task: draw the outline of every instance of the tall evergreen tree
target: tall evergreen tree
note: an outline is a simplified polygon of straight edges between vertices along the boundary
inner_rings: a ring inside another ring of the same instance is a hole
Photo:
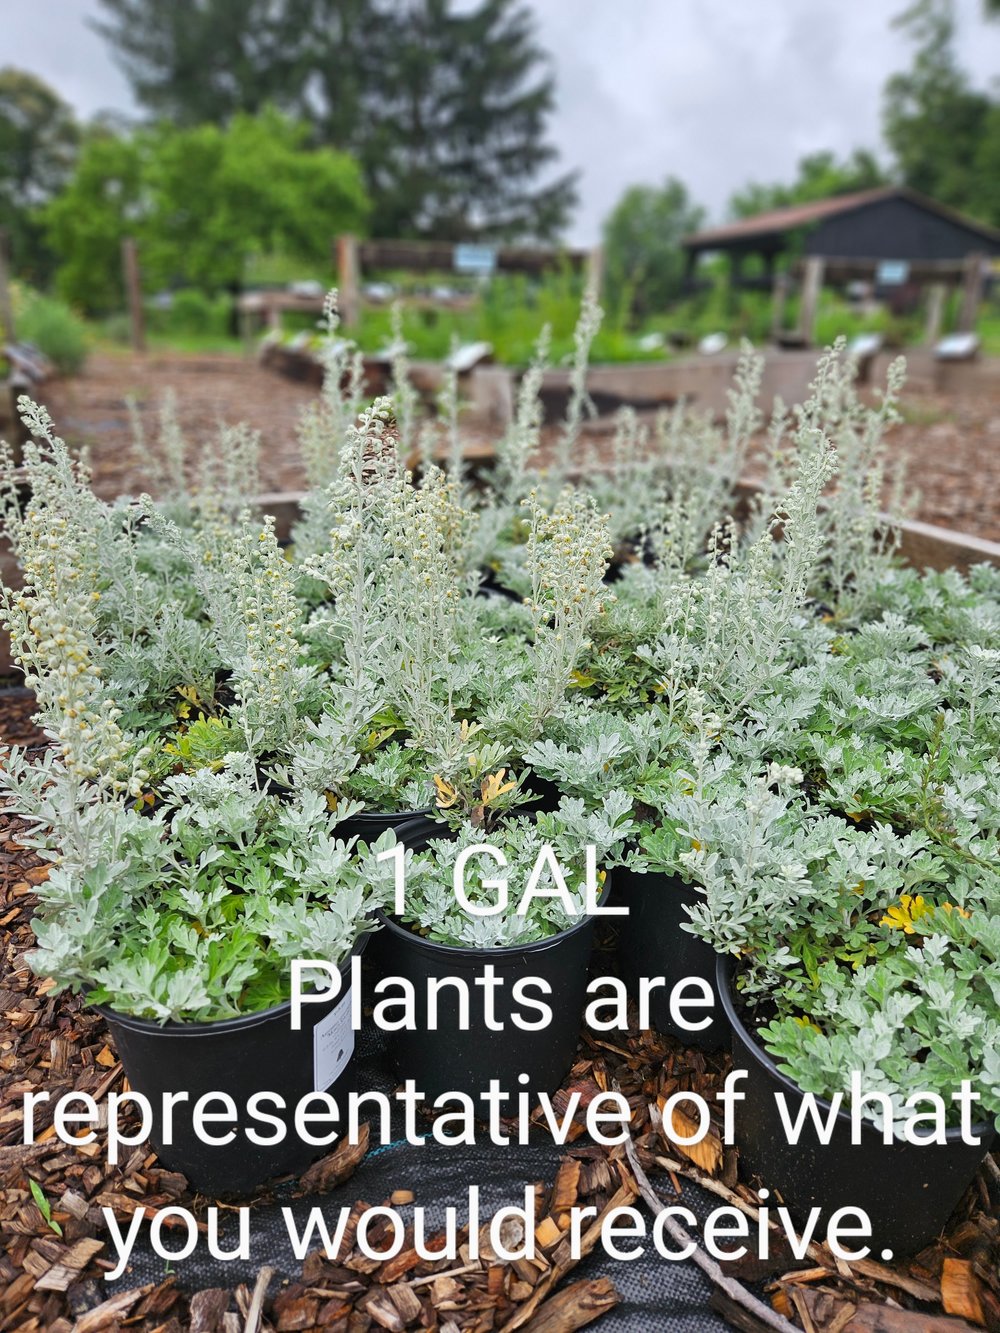
[[[256,112],[269,102],[312,123],[317,141],[353,152],[360,161],[373,202],[372,230],[385,235],[504,238],[530,235],[551,239],[565,224],[577,197],[573,174],[544,183],[543,177],[558,155],[545,134],[554,102],[554,78],[536,38],[533,15],[519,0],[482,0],[472,9],[455,10],[451,0],[191,0],[99,0],[107,17],[97,28],[109,40],[140,104],[152,115],[183,124],[224,121],[239,111]]]
[[[449,0],[407,0],[387,14],[380,104],[372,136],[360,145],[370,189],[386,225],[395,231],[455,238],[472,233],[500,237],[530,234],[551,237],[563,227],[576,198],[574,175],[564,176],[541,188],[535,183],[557,154],[546,138],[546,123],[554,105],[554,79],[537,44],[532,13],[516,0],[482,0],[474,9],[455,13]]]
[[[153,117],[184,126],[225,121],[238,112],[257,113],[269,100],[284,108],[296,86],[291,76],[295,64],[284,45],[286,4],[273,0],[183,0],[99,0],[107,17],[93,25],[109,42],[139,104]]]

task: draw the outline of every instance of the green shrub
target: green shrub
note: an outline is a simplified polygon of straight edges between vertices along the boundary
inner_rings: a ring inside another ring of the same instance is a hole
[[[230,297],[224,296],[212,297],[195,288],[182,288],[172,294],[172,302],[167,308],[149,308],[147,315],[147,325],[150,333],[171,336],[217,337],[225,338],[229,331]]]
[[[35,295],[28,298],[18,316],[17,329],[20,338],[34,344],[53,362],[60,374],[69,375],[79,373],[86,359],[89,339],[86,325],[65,303],[53,297]]]

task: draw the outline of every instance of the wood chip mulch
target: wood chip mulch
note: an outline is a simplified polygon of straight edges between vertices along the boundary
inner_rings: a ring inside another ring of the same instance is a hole
[[[87,445],[98,493],[107,497],[145,490],[151,483],[133,455],[126,396],[134,396],[149,437],[156,438],[156,413],[164,392],[176,389],[180,423],[194,443],[213,440],[220,420],[232,423],[244,421],[262,434],[261,481],[263,491],[302,489],[305,471],[294,428],[299,412],[316,397],[316,388],[261,369],[254,356],[157,351],[144,355],[93,353],[80,377],[47,383],[43,397],[61,432],[73,446]],[[1000,376],[990,376],[964,393],[926,392],[910,386],[903,397],[905,420],[889,433],[890,454],[906,460],[908,480],[919,497],[914,518],[1000,542]],[[489,439],[485,425],[469,430],[470,440]]]
[[[604,1149],[583,1141],[583,1125],[575,1125],[554,1179],[535,1185],[538,1258],[507,1263],[495,1258],[483,1229],[480,1260],[427,1262],[408,1247],[387,1263],[366,1259],[354,1245],[357,1216],[371,1204],[359,1200],[334,1261],[318,1250],[307,1257],[298,1276],[261,1269],[254,1286],[188,1291],[181,1270],[157,1283],[110,1290],[102,1275],[115,1267],[101,1209],[110,1208],[121,1223],[143,1205],[149,1212],[178,1204],[198,1212],[207,1203],[190,1192],[183,1177],[162,1168],[149,1146],[138,1146],[118,1168],[107,1164],[103,1139],[70,1150],[57,1139],[40,1106],[36,1125],[47,1125],[33,1145],[22,1145],[23,1093],[45,1089],[55,1097],[72,1089],[89,1092],[98,1103],[122,1086],[122,1072],[103,1020],[74,997],[55,995],[27,966],[35,888],[47,870],[22,843],[23,825],[0,813],[0,1333],[310,1333],[365,1333],[369,1330],[437,1329],[441,1333],[565,1333],[595,1321],[620,1302],[612,1276],[574,1279],[566,1233],[568,1209],[592,1203],[599,1215],[584,1233],[584,1253],[598,1244],[601,1219],[623,1203],[641,1206],[637,1177],[621,1147]],[[725,1264],[726,1276],[751,1285],[776,1313],[810,1333],[956,1333],[983,1328],[1000,1333],[1000,1169],[991,1157],[957,1211],[944,1240],[904,1264],[840,1263],[818,1245],[799,1263],[777,1242],[768,1261],[751,1258]],[[686,1153],[666,1140],[657,1122],[657,1107],[681,1087],[712,1099],[729,1065],[726,1057],[686,1050],[671,1039],[635,1028],[627,1034],[582,1034],[576,1063],[554,1105],[560,1113],[575,1089],[583,1105],[599,1091],[620,1087],[633,1107],[633,1139],[638,1161],[665,1203],[675,1202],[692,1180],[726,1203],[753,1210],[758,1196],[737,1179],[737,1154],[714,1133]],[[363,1158],[367,1144],[340,1147],[299,1181],[301,1191],[324,1192],[348,1178]],[[0,722],[9,741],[33,745],[29,700],[0,695]],[[762,1330],[769,1325],[721,1291],[711,1304],[738,1329]],[[39,1187],[49,1220],[30,1186]]]

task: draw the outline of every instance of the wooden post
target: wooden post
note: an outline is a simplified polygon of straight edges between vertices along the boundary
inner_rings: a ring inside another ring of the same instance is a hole
[[[985,257],[980,252],[967,256],[965,263],[962,296],[958,325],[958,332],[974,332],[978,310],[982,295],[984,279]]]
[[[357,239],[351,235],[342,235],[337,238],[336,247],[339,309],[342,323],[347,329],[356,326],[360,318],[360,280]]]
[[[8,229],[0,226],[0,338],[13,343],[16,338],[10,290],[10,238]]]
[[[785,306],[788,292],[788,275],[782,271],[776,271],[773,278],[772,291],[771,340],[778,343],[784,327]]]
[[[814,328],[820,294],[822,289],[825,263],[821,256],[808,256],[805,261],[805,268],[802,289],[799,330],[800,338],[805,346],[812,346],[814,337]]]
[[[585,274],[585,290],[593,296],[594,300],[599,302],[603,285],[604,269],[604,249],[599,245],[592,248],[587,256]]]
[[[945,283],[937,282],[930,286],[928,294],[927,313],[924,340],[926,346],[933,348],[940,339],[945,305],[949,289]]]
[[[128,305],[130,321],[130,342],[133,352],[141,353],[145,351],[145,334],[139,258],[137,243],[133,237],[125,237],[122,242],[122,256],[124,283]]]
[[[266,299],[266,325],[269,332],[281,334],[283,327],[282,311],[276,293],[270,293]]]

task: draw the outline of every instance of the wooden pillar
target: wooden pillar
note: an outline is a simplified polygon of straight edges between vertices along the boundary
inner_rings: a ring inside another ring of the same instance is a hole
[[[350,328],[358,324],[360,317],[361,296],[360,291],[360,273],[357,240],[353,235],[340,235],[336,242],[336,265],[338,276],[338,301],[341,320],[345,327]]]
[[[814,329],[819,300],[822,288],[825,264],[821,256],[808,256],[805,261],[805,266],[802,287],[799,334],[804,345],[811,346],[814,339]]]
[[[931,285],[928,292],[927,310],[924,341],[925,345],[932,348],[938,341],[941,335],[944,311],[948,293],[947,283],[937,282]]]
[[[277,293],[270,293],[266,299],[266,325],[269,332],[281,334],[283,327],[283,318]]]
[[[974,332],[979,306],[982,296],[984,281],[985,257],[980,252],[968,255],[965,261],[961,304],[958,325],[958,332]]]
[[[0,226],[0,339],[14,343],[16,337],[10,289],[10,235],[7,228]]]
[[[784,328],[784,317],[789,285],[788,275],[782,271],[776,271],[773,276],[772,289],[771,334],[772,341],[779,341]]]
[[[604,268],[604,249],[599,245],[592,248],[587,257],[585,273],[585,288],[599,303],[603,284]]]
[[[141,353],[145,351],[145,333],[139,257],[137,243],[133,237],[125,237],[122,242],[122,255],[124,283],[128,305],[130,324],[130,344],[134,352]]]

